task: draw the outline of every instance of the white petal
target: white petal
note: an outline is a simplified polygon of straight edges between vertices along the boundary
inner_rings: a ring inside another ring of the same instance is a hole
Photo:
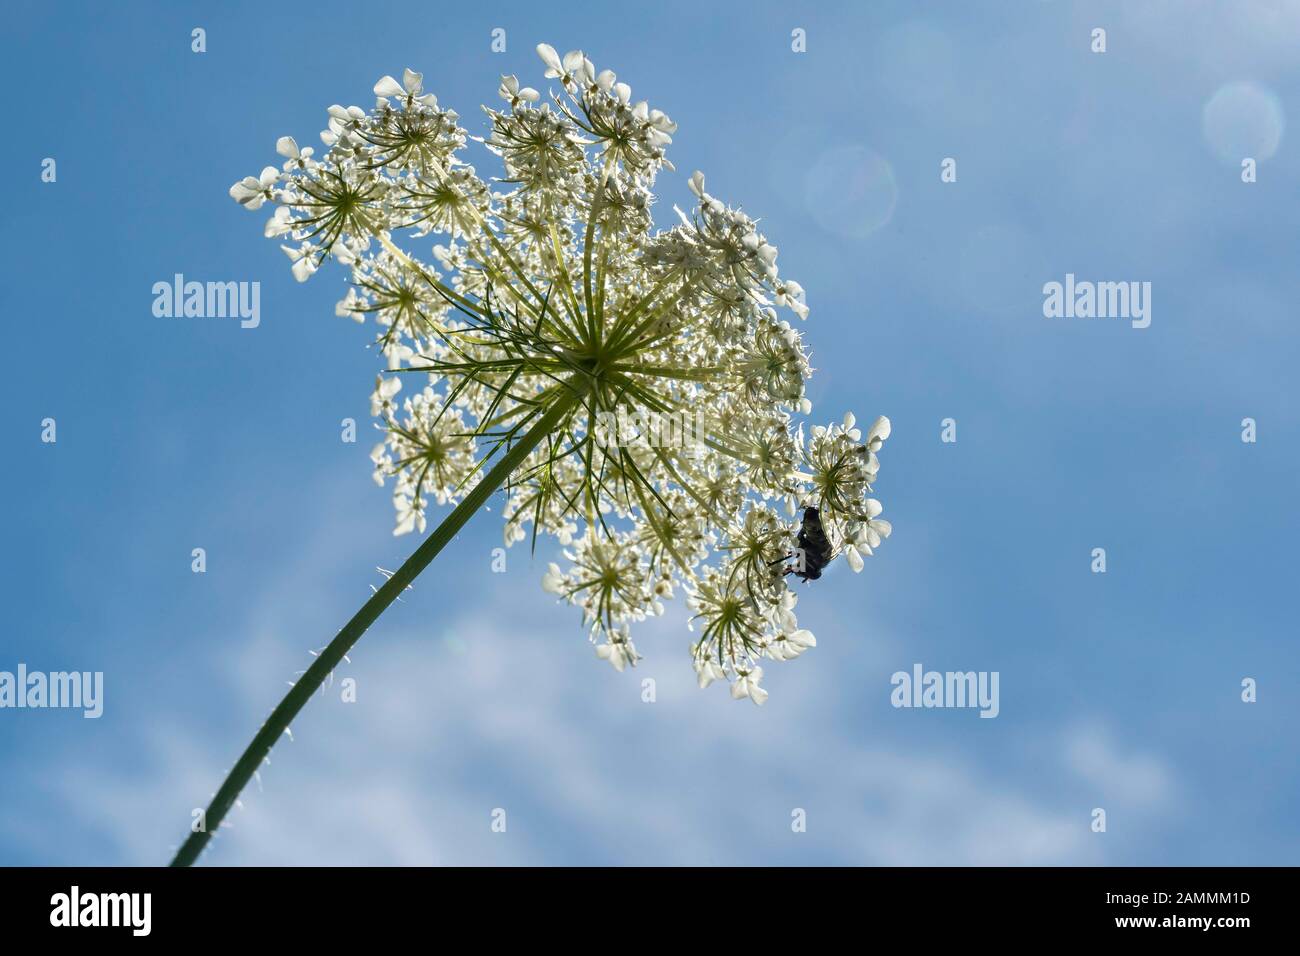
[[[284,235],[292,230],[293,226],[290,220],[290,212],[287,207],[279,206],[264,228],[264,235],[267,239]]]
[[[229,195],[242,205],[251,210],[255,210],[261,207],[265,199],[258,180],[250,176],[230,186]]]
[[[658,109],[650,111],[649,121],[659,131],[665,133],[675,133],[678,127],[668,116]]]
[[[803,647],[814,647],[818,645],[815,636],[811,631],[804,629],[799,629],[789,636],[790,640]]]
[[[376,83],[373,89],[374,94],[381,97],[398,96],[403,95],[404,91],[402,86],[396,79],[389,75],[385,75]],[[331,106],[331,112],[335,109]]]
[[[548,44],[541,43],[536,46],[536,51],[546,66],[557,73],[562,70],[562,65],[560,59],[556,50]]]
[[[563,576],[559,566],[553,562],[548,565],[548,569],[542,580],[542,585],[544,590],[550,593],[563,595],[565,590]]]
[[[305,282],[316,270],[316,266],[313,260],[310,256],[302,256],[291,266],[291,271],[295,278],[299,282]]]

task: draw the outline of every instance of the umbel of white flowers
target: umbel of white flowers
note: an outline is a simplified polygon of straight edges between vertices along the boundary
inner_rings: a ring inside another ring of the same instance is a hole
[[[830,545],[856,572],[891,529],[871,491],[890,424],[882,416],[863,435],[852,416],[806,433],[792,416],[811,412],[804,386],[812,371],[800,333],[777,315],[780,307],[805,320],[804,289],[777,274],[777,250],[748,215],[710,195],[699,171],[689,179],[697,205],[669,230],[657,230],[652,219],[653,185],[677,126],[577,50],[561,57],[545,43],[536,50],[561,91],[543,98],[508,75],[499,86],[503,109],[486,108],[487,137],[469,137],[455,111],[440,106],[413,70],[378,81],[372,108],[330,106],[323,157],[286,135],[276,145],[285,162],[234,184],[230,195],[248,209],[275,206],[264,233],[282,241],[296,279],[306,281],[328,257],[349,269],[352,285],[335,312],[372,326],[386,363],[370,401],[385,438],[371,452],[376,483],[392,482],[398,534],[425,530],[428,507],[461,501],[491,458],[548,415],[555,424],[506,482],[505,539],[508,545],[545,533],[559,538],[567,564],[550,564],[542,586],[579,607],[598,656],[620,671],[639,660],[629,626],[661,611],[680,586],[693,613],[691,654],[701,687],[725,678],[734,697],[764,702],[762,662],[792,660],[817,642],[796,620],[786,561],[796,549],[801,508],[817,507]],[[627,441],[595,426],[622,409],[644,417],[691,415],[690,442]],[[471,138],[499,159],[504,174],[488,180],[461,156]],[[416,252],[433,235],[431,260]]]

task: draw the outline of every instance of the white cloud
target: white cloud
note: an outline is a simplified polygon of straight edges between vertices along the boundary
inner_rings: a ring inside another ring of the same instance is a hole
[[[1137,810],[1160,809],[1165,812],[1171,811],[1175,792],[1171,770],[1160,760],[1152,755],[1135,751],[1122,752],[1109,730],[1097,723],[1073,727],[1065,736],[1065,751],[1067,766],[1095,792],[1097,800],[1110,799]]]
[[[822,647],[773,671],[772,698],[764,709],[731,700],[720,686],[699,692],[687,660],[685,619],[680,609],[641,628],[637,643],[649,657],[637,668],[617,675],[586,646],[573,611],[551,606],[522,554],[507,575],[427,576],[362,639],[330,689],[313,699],[262,772],[263,789],[250,786],[205,860],[222,864],[469,864],[624,863],[1040,864],[1101,862],[1104,845],[1092,837],[1077,786],[1062,795],[1027,791],[1031,779],[986,765],[941,740],[918,750],[915,717],[872,721],[869,683],[877,677],[886,700],[888,664],[903,642],[857,618],[837,621],[832,602],[821,608]],[[205,804],[247,734],[270,708],[293,670],[310,662],[300,635],[322,633],[337,601],[301,600],[337,573],[354,529],[345,524],[297,552],[250,602],[248,638],[227,644],[228,668],[202,685],[193,709],[171,714],[72,771],[63,752],[27,772],[48,782],[62,811],[42,816],[33,829],[71,826],[96,848],[65,862],[154,864],[164,860],[188,828],[191,808]],[[1077,734],[1064,752],[1071,768],[1087,779],[1154,802],[1170,788],[1167,771],[1141,754],[1118,755],[1103,738]],[[347,675],[357,680],[357,703],[340,700],[340,680]],[[196,715],[216,708],[238,715],[214,727]],[[507,833],[490,832],[491,812],[499,806],[507,811]],[[641,702],[641,679],[656,679],[657,703]],[[807,811],[807,833],[791,833],[791,810]],[[502,601],[501,589],[519,590],[519,601]],[[446,603],[454,599],[461,613],[447,621]],[[1041,740],[1059,742],[1060,733],[1046,727]]]
[[[223,864],[735,863],[808,862],[847,864],[1048,864],[1100,861],[1078,808],[1045,806],[1005,781],[944,753],[912,753],[860,741],[876,732],[846,725],[814,689],[775,695],[765,710],[695,689],[686,667],[641,667],[620,676],[583,648],[576,630],[534,632],[485,615],[462,618],[454,625],[467,650],[457,656],[442,642],[386,634],[341,672],[358,680],[358,703],[342,703],[336,687],[315,699],[263,772],[264,791],[251,786],[208,859]],[[204,802],[218,778],[218,765],[195,750],[203,740],[233,757],[232,741],[215,742],[198,728],[172,724],[148,734],[149,767],[130,774],[105,766],[63,778],[62,796],[88,827],[114,837],[127,863],[156,863],[184,830],[190,804]],[[1069,752],[1072,767],[1093,779],[1124,780],[1148,797],[1166,781],[1138,756],[1118,758],[1094,737],[1078,737]],[[669,622],[645,643],[670,648],[678,622]],[[641,703],[640,678],[657,678],[658,703]],[[807,810],[808,832],[792,834],[789,814],[795,806]],[[490,832],[491,811],[506,808],[507,833]]]

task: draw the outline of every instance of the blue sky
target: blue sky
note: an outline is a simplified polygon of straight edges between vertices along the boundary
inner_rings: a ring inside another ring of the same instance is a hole
[[[350,655],[358,702],[328,691],[310,705],[203,860],[216,864],[752,864],[1295,864],[1300,858],[1294,499],[1300,154],[1287,122],[1300,114],[1300,3],[661,3],[634,15],[610,6],[321,2],[305,6],[25,3],[9,12],[1,66],[20,131],[5,155],[4,259],[9,306],[0,417],[5,442],[0,669],[104,671],[105,715],[94,721],[67,710],[0,710],[0,864],[163,863],[291,678],[416,544],[391,535],[391,501],[369,478],[368,396],[378,365],[362,331],[332,313],[346,280],[338,268],[299,286],[261,224],[227,197],[229,184],[273,161],[278,135],[314,143],[330,103],[369,105],[374,80],[410,67],[475,130],[503,72],[542,86],[536,42],[582,49],[679,123],[658,212],[689,203],[686,176],[704,169],[712,193],[755,214],[808,294],[814,419],[892,417],[877,490],[896,532],[858,577],[841,564],[802,593],[800,619],[820,645],[795,662],[770,668],[764,709],[695,688],[682,606],[640,630],[641,666],[619,675],[592,654],[575,615],[539,588],[548,554],[511,550],[507,574],[490,573],[500,508],[480,515]],[[913,667],[1000,672],[1001,714],[891,708],[890,674]],[[153,316],[151,286],[180,272],[190,279],[261,282],[261,325]],[[1043,317],[1043,283],[1078,278],[1152,283],[1152,324]],[[1242,183],[1238,157],[1257,154],[1258,182]],[[338,438],[346,416],[363,429],[356,445]],[[1258,680],[1258,702],[1240,701],[1242,678]],[[190,52],[192,28],[207,30],[207,53]],[[190,572],[192,548],[207,550],[207,573]],[[957,159],[957,182],[939,181],[943,158]],[[641,702],[641,678],[657,680],[657,702]],[[40,442],[44,418],[57,419],[57,443]],[[507,810],[507,832],[490,832],[492,809]],[[1106,808],[1107,832],[1091,832],[1092,808]],[[1090,572],[1095,547],[1107,549],[1107,573]],[[43,158],[57,160],[57,182],[40,182]],[[1258,422],[1258,442],[1240,441],[1244,417]],[[792,29],[807,30],[807,53],[791,52]],[[507,52],[489,50],[494,27],[507,30]],[[1107,52],[1089,51],[1095,27],[1107,30]],[[807,811],[807,833],[791,832],[792,809]],[[957,442],[939,440],[944,418],[957,421]]]

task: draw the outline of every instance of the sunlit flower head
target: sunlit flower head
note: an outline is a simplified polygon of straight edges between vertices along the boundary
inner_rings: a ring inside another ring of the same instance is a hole
[[[236,182],[229,194],[247,209],[274,208],[264,233],[282,245],[298,281],[310,279],[329,258],[343,266],[351,281],[335,312],[370,328],[385,370],[372,392],[371,409],[383,437],[370,454],[376,482],[392,483],[397,533],[425,531],[432,507],[459,502],[511,447],[532,449],[505,481],[505,539],[508,545],[550,534],[559,540],[565,562],[550,563],[543,587],[578,609],[599,657],[620,671],[640,661],[630,630],[681,593],[691,613],[693,663],[701,686],[723,679],[736,697],[764,702],[762,662],[792,660],[817,644],[811,632],[798,626],[787,567],[797,551],[802,510],[818,508],[833,558],[844,555],[855,571],[892,530],[871,493],[889,423],[880,417],[864,437],[851,414],[835,425],[806,429],[796,418],[812,411],[805,390],[812,371],[801,328],[809,312],[804,288],[778,273],[778,251],[749,214],[707,192],[701,172],[689,177],[695,207],[677,211],[670,229],[656,226],[653,189],[678,126],[579,50],[561,55],[544,43],[537,48],[554,89],[544,93],[503,76],[483,130],[472,136],[411,69],[376,82],[373,106],[329,106],[321,156],[286,135],[275,144],[283,163]],[[476,141],[495,172],[485,177],[465,154]]]

